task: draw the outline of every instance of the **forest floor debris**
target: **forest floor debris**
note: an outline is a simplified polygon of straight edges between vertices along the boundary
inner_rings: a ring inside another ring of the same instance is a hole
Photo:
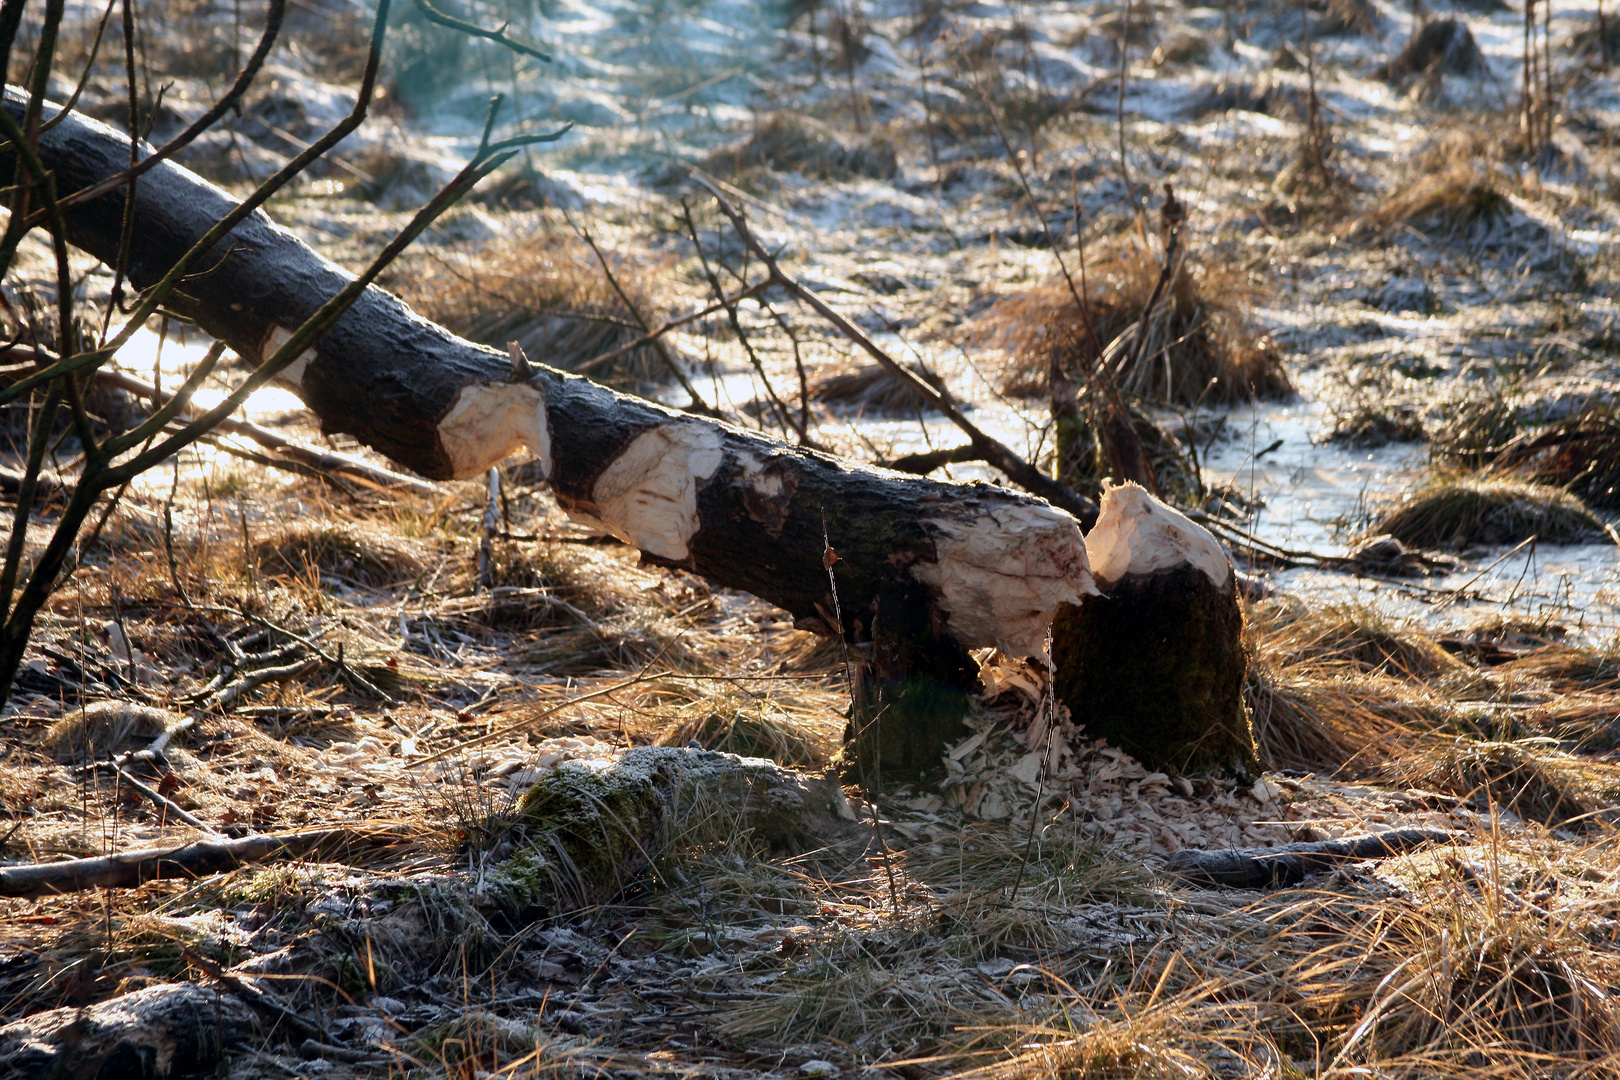
[[[1183,484],[1240,550],[1269,518],[1339,518],[1344,503],[1302,511],[1294,490],[1355,458],[1290,458],[1277,484],[1255,478],[1292,451],[1258,435],[1262,413],[1216,406],[1295,387],[1345,406],[1332,425],[1307,425],[1368,456],[1432,435],[1436,463],[1555,485],[1535,506],[1612,508],[1615,326],[1615,82],[1600,53],[1608,28],[1575,9],[1552,12],[1560,118],[1549,146],[1526,146],[1511,102],[1518,14],[1479,5],[1458,13],[1482,62],[1445,19],[1419,33],[1406,6],[1335,2],[1221,9],[806,5],[725,36],[727,19],[639,4],[568,33],[570,75],[523,81],[520,110],[575,121],[576,139],[495,179],[396,268],[392,282],[426,312],[499,347],[517,337],[535,359],[588,362],[716,299],[680,214],[690,163],[714,174],[795,277],[1041,460],[1053,322],[1077,377],[1143,313],[1163,249],[1140,198],[1170,178],[1188,213],[1189,254],[1126,387],[1174,406],[1136,408],[1192,474],[1225,450],[1248,463]],[[849,793],[860,829],[828,846],[782,857],[741,832],[669,844],[621,897],[553,919],[486,923],[415,965],[377,966],[366,937],[347,945],[336,995],[265,979],[313,1005],[228,1061],[227,1076],[649,1076],[1599,1076],[1617,1069],[1620,800],[1620,659],[1602,602],[1474,588],[1501,551],[1426,552],[1483,519],[1472,503],[1397,537],[1346,512],[1321,567],[1392,581],[1363,608],[1283,577],[1248,611],[1250,704],[1265,774],[1248,784],[1158,773],[1089,737],[1047,702],[1040,671],[999,662],[937,789]],[[173,732],[163,751],[120,767],[225,836],[345,827],[374,840],[330,857],[116,891],[0,901],[0,1021],[139,994],[188,998],[273,968],[288,944],[387,916],[372,901],[492,874],[522,796],[570,762],[599,768],[647,744],[757,754],[816,770],[837,756],[848,698],[844,651],[756,601],[653,566],[564,522],[522,464],[503,467],[486,589],[474,571],[488,489],[481,481],[381,497],[202,451],[133,487],[52,601],[0,731],[0,859],[22,865],[171,845],[206,836],[95,762]],[[824,445],[868,461],[937,449],[938,423],[862,369],[849,343],[766,296],[688,325],[594,373],[654,392],[673,361],[736,422],[788,434],[762,374]],[[496,70],[405,12],[378,126],[275,209],[336,259],[360,262],[454,157],[456,109],[482,105]],[[293,4],[300,53],[186,161],[226,185],[274,168],[340,104],[366,29],[355,8]],[[1158,872],[1176,850],[1327,840],[1393,829],[1443,829],[1460,843],[1337,868],[1291,890],[1195,890]],[[175,79],[158,138],[233,54],[232,19],[221,5],[175,3],[150,11],[149,62]],[[694,228],[722,283],[743,266],[735,240],[694,202]],[[313,442],[295,402],[266,395],[254,415]],[[1361,483],[1368,507],[1398,496],[1424,463]],[[1306,172],[1314,82],[1329,168]],[[854,389],[849,409],[798,401],[798,386]],[[97,81],[84,105],[121,123],[123,99]],[[1549,516],[1512,532],[1546,560]],[[1088,298],[1097,339],[1074,324],[1076,290]],[[988,348],[986,327],[1020,332]]]

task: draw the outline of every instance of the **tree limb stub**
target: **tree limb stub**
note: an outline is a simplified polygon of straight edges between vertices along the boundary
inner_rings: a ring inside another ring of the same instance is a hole
[[[637,546],[649,562],[686,569],[717,584],[753,593],[789,611],[810,628],[869,639],[879,592],[920,584],[928,591],[930,618],[946,639],[962,649],[995,645],[1016,656],[1040,653],[1054,610],[1092,590],[1083,541],[1076,520],[1041,500],[992,485],[941,483],[850,463],[726,424],[696,418],[542,366],[517,379],[507,356],[456,337],[374,287],[282,375],[331,432],[345,432],[432,480],[476,475],[522,446],[535,454],[560,503],[571,515]],[[352,277],[257,212],[206,258],[173,300],[176,308],[250,360],[264,357]],[[164,162],[144,176],[137,193],[136,243],[128,271],[136,286],[150,286],[234,203],[226,193],[179,166]],[[128,167],[127,137],[90,119],[71,114],[40,137],[40,153],[67,193]],[[70,242],[104,260],[116,256],[124,195],[115,192],[71,209],[66,219]],[[837,553],[835,606],[822,562],[824,539]],[[8,87],[4,107],[20,115],[27,98]],[[841,628],[829,625],[834,608],[844,613]]]
[[[1208,851],[1187,849],[1173,854],[1166,867],[1167,871],[1195,885],[1247,889],[1256,889],[1297,884],[1310,874],[1329,870],[1348,862],[1383,858],[1404,854],[1433,844],[1454,842],[1462,838],[1458,833],[1428,829],[1405,829],[1357,837],[1315,842],[1305,842],[1273,847]]]

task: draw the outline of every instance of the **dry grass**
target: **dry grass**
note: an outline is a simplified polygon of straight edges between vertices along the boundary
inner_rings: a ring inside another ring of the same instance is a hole
[[[355,521],[302,521],[279,526],[270,535],[251,541],[252,573],[271,578],[291,578],[317,588],[331,584],[370,589],[405,584],[419,578],[432,563],[423,545],[375,528],[366,528]]]
[[[1591,506],[1607,509],[1620,508],[1620,415],[1612,398],[1596,397],[1558,418],[1537,420],[1528,403],[1521,402],[1512,389],[1470,394],[1445,404],[1430,452],[1437,463],[1475,468],[1489,466],[1493,471],[1567,489]]]
[[[1395,624],[1366,608],[1339,606],[1307,612],[1269,602],[1251,610],[1245,629],[1251,660],[1246,692],[1262,762],[1269,768],[1363,774],[1378,761],[1401,757],[1413,750],[1421,735],[1446,721],[1448,704],[1426,684],[1437,675],[1468,670],[1417,627]]]
[[[1222,404],[1285,396],[1292,391],[1275,344],[1255,323],[1252,310],[1259,288],[1239,270],[1212,253],[1185,258],[1151,318],[1139,362],[1127,366],[1119,349],[1110,354],[1119,386],[1128,395],[1158,402]],[[1060,280],[999,301],[976,325],[977,336],[1004,349],[1014,357],[1003,379],[1003,392],[1021,396],[1045,394],[1048,365],[1053,356],[1071,372],[1091,371],[1108,346],[1139,321],[1162,269],[1157,257],[1129,236],[1108,243],[1088,257],[1085,294],[1090,328],[1066,282]]]
[[[864,1055],[890,1057],[943,1053],[959,1061],[977,1048],[1016,1044],[1021,998],[1040,1009],[1043,995],[1062,988],[1066,975],[1078,976],[1086,960],[1075,952],[1077,928],[1067,922],[1067,913],[1085,905],[1154,900],[1140,869],[1110,855],[1067,823],[1029,837],[1021,827],[987,826],[909,851],[890,882],[880,869],[869,877],[872,911],[852,911],[825,929],[796,938],[794,950],[778,961],[771,993],[726,1005],[718,1027],[728,1035],[778,1046],[827,1041],[853,1046]],[[1007,974],[999,978],[962,978],[964,970],[999,961]]]
[[[836,743],[827,731],[815,732],[793,717],[756,708],[743,707],[711,712],[673,724],[656,740],[659,745],[683,746],[695,743],[703,749],[772,760],[789,767],[812,768],[823,766],[831,759]]]
[[[1549,827],[1620,822],[1620,769],[1559,750],[1550,739],[1486,741],[1465,737],[1430,744],[1420,751],[1389,763],[1384,769],[1389,778],[1408,785],[1483,800],[1512,811],[1522,819]]]
[[[1559,486],[1579,495],[1589,505],[1610,510],[1620,508],[1620,420],[1612,401],[1597,401],[1563,419],[1548,423],[1533,434],[1528,433],[1503,445],[1494,462],[1497,469],[1523,475],[1534,481]]]
[[[561,230],[532,232],[519,239],[497,239],[465,254],[437,251],[402,259],[386,283],[421,314],[472,340],[505,350],[509,341],[518,341],[532,360],[570,371],[644,336],[637,314],[655,327],[665,304],[651,284],[669,264],[656,258],[607,254],[613,276],[636,309],[632,312],[606,275],[599,260],[584,242]],[[587,369],[592,378],[613,385],[634,387],[668,379],[670,364],[685,364],[672,344],[663,340],[635,349],[605,366]]]
[[[1533,539],[1549,545],[1601,541],[1606,535],[1602,522],[1590,512],[1578,497],[1561,488],[1488,473],[1457,476],[1440,476],[1407,495],[1368,530],[1370,535],[1387,534],[1414,548],[1460,548],[1475,545],[1510,545]]]
[[[913,390],[880,365],[868,364],[849,371],[820,378],[809,386],[811,399],[836,408],[866,415],[914,415],[928,407],[923,405]],[[942,392],[946,391],[945,382],[936,374],[919,363],[908,365],[917,375]]]
[[[1331,425],[1324,437],[1324,441],[1356,448],[1375,449],[1393,442],[1422,442],[1425,437],[1425,429],[1417,408],[1407,404],[1367,401],[1359,401],[1349,407],[1335,411],[1331,418]]]
[[[1447,713],[1444,704],[1388,676],[1368,675],[1308,665],[1282,666],[1263,660],[1252,664],[1245,691],[1261,761],[1269,769],[1291,769],[1306,772],[1366,774],[1378,760],[1408,754],[1418,741],[1419,733],[1435,726]]]
[[[770,113],[758,120],[752,132],[741,141],[713,152],[701,162],[705,170],[720,176],[744,178],[767,170],[823,179],[844,180],[854,177],[893,179],[898,167],[895,147],[891,141],[880,135],[846,136],[819,120],[797,113]]]
[[[1431,456],[1438,464],[1477,468],[1491,463],[1519,438],[1525,427],[1512,387],[1508,386],[1461,395],[1441,403],[1440,420],[1431,438]]]
[[[1515,269],[1568,274],[1580,269],[1562,234],[1531,214],[1515,198],[1514,189],[1498,168],[1475,159],[1459,160],[1453,158],[1405,188],[1351,225],[1351,233],[1390,236],[1402,229],[1415,230],[1435,241],[1461,249],[1473,258],[1507,260]]]
[[[1364,671],[1397,676],[1416,683],[1466,669],[1465,665],[1417,627],[1396,621],[1368,606],[1336,604],[1309,611],[1301,617],[1279,623],[1264,639],[1267,656],[1292,665],[1310,660],[1319,664],[1336,664]]]
[[[1394,1077],[1469,1076],[1511,1078],[1612,1076],[1617,1064],[1617,1013],[1609,992],[1620,971],[1603,926],[1614,917],[1614,855],[1610,843],[1554,854],[1531,836],[1515,843],[1487,836],[1468,849],[1402,860],[1390,869],[1404,887],[1393,897],[1371,890],[1344,898],[1325,896],[1285,908],[1274,919],[1283,933],[1271,947],[1304,953],[1284,975],[1290,1018],[1315,1045],[1313,1073],[1318,1076],[1381,1075]]]

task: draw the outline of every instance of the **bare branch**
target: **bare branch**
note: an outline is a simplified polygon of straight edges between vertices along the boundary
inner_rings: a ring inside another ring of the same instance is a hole
[[[549,63],[553,59],[550,55],[537,48],[514,39],[507,32],[510,23],[505,23],[493,30],[489,30],[440,10],[426,0],[417,0],[417,6],[431,22],[471,36],[495,42],[515,52]]]
[[[972,444],[984,459],[1022,487],[1075,516],[1087,530],[1097,520],[1098,506],[1040,471],[969,421],[953,401],[910,369],[898,363],[867,336],[808,289],[784,273],[774,257],[758,241],[744,219],[709,178],[694,169],[694,178],[711,192],[745,244],[765,266],[770,280],[816,312],[909,388],[921,400],[941,412],[971,439]]]

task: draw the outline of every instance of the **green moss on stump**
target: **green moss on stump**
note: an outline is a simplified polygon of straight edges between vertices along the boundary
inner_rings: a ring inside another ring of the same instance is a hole
[[[604,903],[639,875],[651,858],[646,846],[662,825],[671,781],[655,765],[626,759],[607,769],[578,762],[563,763],[533,786],[520,803],[521,820],[530,837],[528,845],[501,863],[495,884],[509,894],[502,901],[515,909],[554,907],[559,899],[582,906]]]
[[[1234,579],[1218,588],[1201,569],[1186,565],[1148,575],[1126,575],[1103,596],[1088,597],[1081,606],[1061,605],[1053,625],[1053,656],[1056,666],[1056,693],[1089,734],[1101,737],[1151,766],[1186,774],[1256,775],[1259,769],[1253,731],[1242,696],[1246,665]]]

